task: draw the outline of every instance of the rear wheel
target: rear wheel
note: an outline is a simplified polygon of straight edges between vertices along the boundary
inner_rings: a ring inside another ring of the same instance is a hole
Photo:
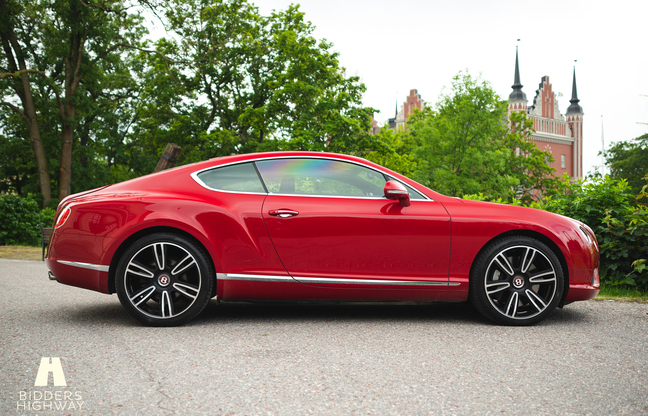
[[[517,237],[506,237],[489,244],[476,260],[471,275],[471,301],[482,314],[498,323],[508,325],[532,325],[546,318],[555,308],[562,297],[564,281],[563,270],[555,253],[545,244],[533,238],[521,236]]]
[[[139,239],[126,250],[118,265],[116,273],[116,290],[121,303],[130,314],[143,323],[153,326],[173,326],[185,324],[199,314],[205,307],[211,296],[214,277],[207,255],[202,248],[182,236],[166,233],[156,233]]]

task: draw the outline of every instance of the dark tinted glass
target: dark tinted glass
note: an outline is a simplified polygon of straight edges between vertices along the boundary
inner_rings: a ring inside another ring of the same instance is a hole
[[[252,163],[244,163],[214,169],[202,172],[197,175],[202,182],[209,187],[215,189],[236,192],[246,192],[265,193],[265,191],[254,166]]]

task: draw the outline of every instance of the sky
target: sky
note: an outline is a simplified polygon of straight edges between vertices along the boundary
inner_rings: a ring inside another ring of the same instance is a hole
[[[584,172],[592,172],[601,165],[602,123],[606,149],[611,142],[629,140],[648,132],[648,117],[648,1],[494,0],[361,1],[357,0],[256,0],[262,15],[269,15],[272,10],[284,10],[291,4],[298,4],[306,19],[315,25],[314,37],[332,42],[348,75],[358,75],[367,88],[363,104],[381,111],[374,116],[381,124],[394,115],[396,100],[400,107],[411,89],[417,89],[423,100],[432,105],[459,71],[464,70],[489,82],[501,97],[508,98],[514,80],[515,48],[519,46],[520,76],[530,106],[543,76],[548,75],[554,91],[564,95],[558,98],[561,113],[565,113],[571,97],[573,69],[575,64],[579,100],[584,112]]]

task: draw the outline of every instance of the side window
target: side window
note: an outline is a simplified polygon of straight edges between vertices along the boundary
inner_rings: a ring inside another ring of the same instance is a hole
[[[199,173],[197,177],[202,183],[208,187],[213,189],[234,192],[243,192],[266,193],[255,168],[252,162],[245,163],[216,168]]]
[[[290,158],[259,161],[256,163],[269,192],[282,194],[373,197],[379,198],[383,197],[383,190],[386,180],[382,174],[367,168],[351,163],[322,159],[296,159]]]

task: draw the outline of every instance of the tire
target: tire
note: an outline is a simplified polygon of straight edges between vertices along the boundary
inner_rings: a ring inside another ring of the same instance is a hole
[[[521,236],[501,238],[487,245],[475,261],[470,278],[470,300],[478,311],[488,318],[502,325],[521,326],[534,325],[547,317],[556,307],[562,297],[564,285],[564,276],[562,267],[556,255],[547,245],[533,238]]]
[[[175,234],[165,233],[157,233],[143,237],[131,245],[123,254],[118,265],[115,278],[117,294],[122,305],[134,318],[149,326],[176,326],[185,324],[197,316],[205,307],[210,299],[214,282],[214,273],[205,250],[186,238]]]

